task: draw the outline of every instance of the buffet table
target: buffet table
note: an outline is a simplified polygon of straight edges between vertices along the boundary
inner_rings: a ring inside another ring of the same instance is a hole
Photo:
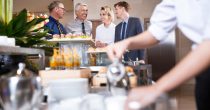
[[[98,105],[103,103],[99,102],[92,101],[95,99],[93,98],[100,98],[96,100],[99,101],[101,100],[100,97],[96,96],[98,95],[102,96],[105,104],[104,108],[99,109],[102,110],[123,110],[124,106],[123,105],[126,98],[126,96],[111,96],[109,92],[108,92],[106,87],[93,87],[92,89],[91,87],[90,93],[88,97],[91,96],[92,98],[90,99],[89,97],[88,101],[90,101],[91,102],[87,104],[92,104],[90,103],[94,102],[94,105],[90,105],[93,106],[98,106]],[[160,98],[152,105],[146,108],[140,110],[176,110],[177,108],[177,104],[176,106],[175,100],[170,98],[170,100],[165,94],[164,96]],[[44,103],[42,103],[42,105],[41,110],[56,110],[58,108],[54,109],[52,107],[52,106],[56,106],[54,105],[59,103],[50,104]],[[75,101],[72,100],[72,102],[69,100],[67,101],[69,106],[70,105],[73,106],[72,104],[74,104],[77,99],[73,100]],[[110,101],[109,105],[107,105],[107,98],[109,102]],[[87,106],[86,109],[81,109],[83,110],[89,110]],[[66,110],[71,109],[69,108],[67,109],[63,109],[61,110]],[[66,102],[62,102],[60,103],[64,103]],[[87,103],[87,100],[86,101],[85,103]],[[81,105],[82,104],[78,105],[81,106]],[[77,109],[75,109],[73,110],[77,110]],[[81,110],[79,108],[78,110]],[[91,108],[90,110],[92,110]]]

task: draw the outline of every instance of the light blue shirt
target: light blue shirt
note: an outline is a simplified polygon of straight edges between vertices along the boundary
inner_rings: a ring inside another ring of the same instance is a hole
[[[67,33],[78,34],[82,34],[82,21],[77,19],[73,20],[75,21],[69,23],[66,25],[66,29]],[[85,31],[87,35],[91,35],[92,31],[92,22],[87,20],[84,21]]]

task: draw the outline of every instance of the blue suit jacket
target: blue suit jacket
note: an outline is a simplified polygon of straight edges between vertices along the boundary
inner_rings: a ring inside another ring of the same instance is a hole
[[[56,22],[58,22],[60,25],[61,29],[63,33],[61,34],[65,34],[67,33],[66,30],[62,24],[57,21],[51,16],[49,16],[49,21],[46,25],[45,23],[45,27],[46,27],[50,30],[49,33],[53,35],[56,34],[60,34],[62,33],[60,33]]]
[[[125,39],[136,35],[142,32],[143,31],[142,28],[141,23],[139,18],[133,17],[129,17],[127,27],[125,38]],[[133,61],[135,61],[137,57],[140,61],[140,59],[144,59],[144,49],[139,49],[141,50],[132,50],[124,54],[124,59],[125,61],[129,61],[130,58]],[[122,22],[118,24],[115,28],[115,42],[122,40],[121,37],[121,32]]]

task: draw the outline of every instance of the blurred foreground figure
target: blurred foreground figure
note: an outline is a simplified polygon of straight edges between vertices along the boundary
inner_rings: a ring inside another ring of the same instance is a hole
[[[159,79],[155,85],[150,86],[146,87],[142,87],[131,90],[126,104],[126,109],[130,109],[133,107],[143,107],[155,101],[160,95],[173,89],[181,84],[187,80],[196,76],[196,91],[195,91],[197,107],[198,110],[210,110],[210,74],[210,69],[209,65],[210,61],[210,54],[209,50],[210,44],[210,16],[208,11],[210,10],[210,0],[163,0],[156,8],[151,18],[151,24],[148,30],[138,35],[119,42],[115,44],[108,46],[107,52],[109,56],[112,61],[115,57],[120,58],[126,50],[135,49],[140,49],[152,46],[158,43],[166,38],[170,32],[174,30],[177,27],[194,43],[192,47],[193,47],[191,52],[189,52],[187,56],[165,75],[160,79]]]

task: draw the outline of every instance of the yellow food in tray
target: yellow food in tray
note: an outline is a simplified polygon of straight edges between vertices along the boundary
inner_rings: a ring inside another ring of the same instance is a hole
[[[69,34],[63,35],[65,34],[60,35],[56,34],[54,36],[53,34],[53,39],[89,39],[92,37],[85,35],[79,35]]]
[[[134,71],[132,67],[128,66],[125,67],[126,72],[130,72],[133,73]]]
[[[91,47],[89,48],[88,49],[88,53],[105,53],[106,52],[106,48],[95,48]]]

